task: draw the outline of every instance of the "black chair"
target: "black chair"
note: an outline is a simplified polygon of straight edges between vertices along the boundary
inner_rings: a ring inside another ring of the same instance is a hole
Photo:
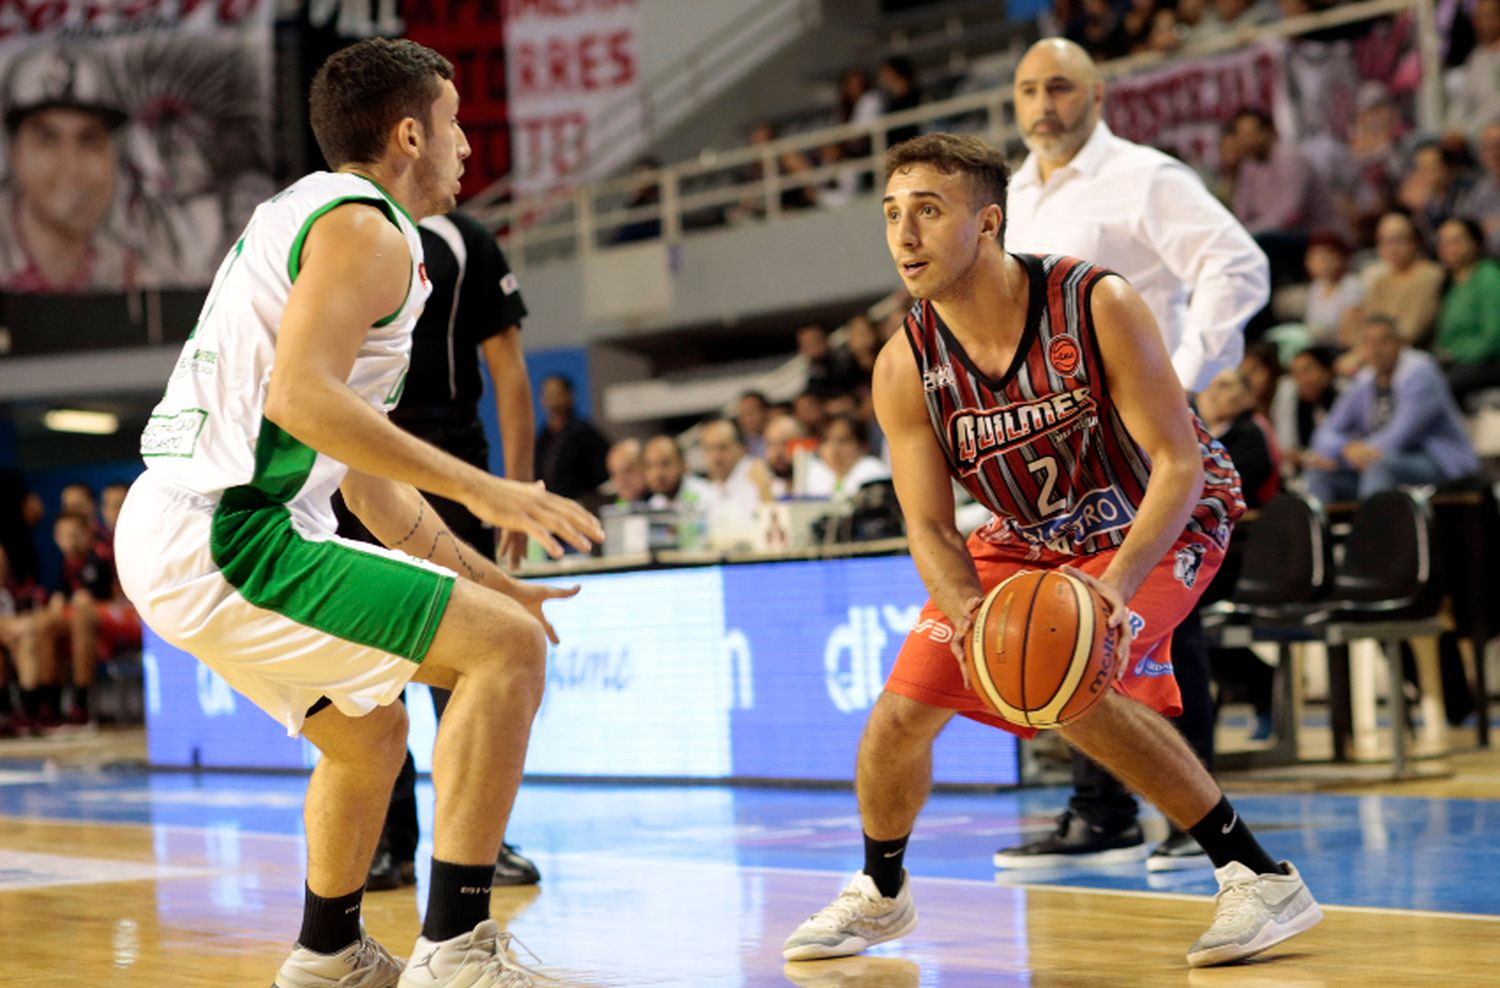
[[[1295,644],[1323,641],[1323,609],[1332,584],[1334,566],[1328,520],[1317,500],[1285,490],[1266,503],[1250,523],[1237,530],[1239,572],[1226,599],[1212,606],[1205,617],[1205,629],[1222,647],[1245,648],[1260,641],[1277,644],[1279,658],[1272,684],[1273,746],[1253,752],[1223,752],[1215,757],[1224,768],[1291,764],[1298,759],[1298,729],[1297,678]]]
[[[1436,640],[1445,627],[1437,618],[1444,598],[1431,512],[1426,496],[1411,488],[1379,492],[1361,503],[1353,521],[1342,559],[1334,572],[1326,614],[1320,622],[1324,639],[1330,646],[1330,702],[1335,738],[1335,758],[1342,757],[1349,704],[1348,643],[1372,638],[1382,644],[1389,669],[1389,711],[1393,735],[1393,768],[1397,777],[1408,774],[1405,730],[1408,717],[1401,644],[1408,642],[1432,645],[1418,650],[1418,673],[1424,694],[1437,697],[1436,710],[1441,711],[1441,682],[1437,667]],[[1433,729],[1442,730],[1440,713]]]

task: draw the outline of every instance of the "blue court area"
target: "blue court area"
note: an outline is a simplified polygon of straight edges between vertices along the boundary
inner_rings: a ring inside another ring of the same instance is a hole
[[[862,843],[853,794],[845,791],[689,786],[619,786],[527,783],[521,792],[508,837],[543,869],[661,862],[665,869],[699,864],[761,871],[828,873],[831,888],[861,864]],[[1478,800],[1315,794],[1239,795],[1229,793],[1273,856],[1294,859],[1323,904],[1500,917],[1500,803]],[[301,808],[305,779],[295,775],[153,773],[142,771],[57,772],[10,762],[0,774],[0,816],[157,826],[162,850],[189,830],[202,830],[227,849],[238,835],[268,834],[288,837],[287,855],[300,858]],[[1208,871],[1149,875],[1139,863],[1091,872],[1001,874],[998,879],[989,859],[995,849],[1046,828],[1067,794],[1056,788],[991,794],[939,794],[928,804],[913,840],[907,863],[915,876],[984,883],[1020,883],[1210,896],[1216,888]],[[424,836],[431,834],[432,788],[424,781],[417,789]]]

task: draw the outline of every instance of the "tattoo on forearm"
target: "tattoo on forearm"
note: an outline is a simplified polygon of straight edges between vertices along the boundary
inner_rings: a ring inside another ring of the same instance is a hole
[[[419,558],[436,561],[435,557],[439,546],[445,537],[452,543],[454,555],[457,560],[458,564],[473,582],[482,582],[480,573],[469,563],[463,551],[463,543],[452,535],[451,531],[445,527],[439,529],[434,535],[432,543],[426,553]]]
[[[424,519],[426,502],[424,500],[419,503],[419,512],[413,525],[406,535],[399,540],[390,544],[389,548],[396,548],[404,544],[412,538],[418,531]]]

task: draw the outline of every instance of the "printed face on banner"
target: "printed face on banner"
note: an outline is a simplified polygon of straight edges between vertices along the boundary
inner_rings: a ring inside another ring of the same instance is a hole
[[[14,5],[0,10],[0,104],[4,113],[4,154],[0,158],[0,292],[60,294],[203,287],[256,203],[271,193],[269,129],[272,4],[265,0],[244,0],[236,5],[145,4],[103,12],[90,0],[57,0],[46,18],[17,18]]]

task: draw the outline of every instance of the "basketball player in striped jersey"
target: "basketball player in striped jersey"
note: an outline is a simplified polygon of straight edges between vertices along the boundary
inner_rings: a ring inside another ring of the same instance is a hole
[[[993,717],[967,681],[961,651],[984,593],[1020,570],[1062,568],[1082,579],[1104,602],[1130,656],[1113,688],[1086,715],[1059,730],[1070,744],[1092,757],[1198,839],[1213,861],[1220,887],[1214,922],[1186,954],[1193,967],[1241,960],[1316,924],[1322,913],[1293,866],[1270,859],[1182,738],[1163,717],[1181,709],[1169,662],[1170,635],[1221,563],[1232,525],[1244,508],[1232,462],[1191,413],[1150,313],[1133,290],[1112,273],[1075,258],[1008,254],[1004,248],[1007,170],[1002,156],[977,138],[934,133],[897,145],[887,157],[885,209],[887,244],[914,303],[901,334],[884,346],[874,370],[874,404],[888,443],[914,562],[931,596],[869,717],[859,753],[856,784],[865,836],[865,865],[833,902],[797,928],[783,948],[790,961],[845,956],[911,931],[917,917],[903,861],[907,841],[930,788],[932,743],[955,713],[1026,736],[1033,733]],[[966,541],[955,527],[951,478],[960,481],[995,517]]]
[[[398,429],[385,416],[403,391],[414,324],[430,293],[416,222],[452,210],[469,148],[459,124],[452,64],[409,40],[371,39],[342,50],[320,67],[310,94],[310,123],[333,172],[311,173],[259,206],[222,266],[141,442],[148,469],[132,488],[118,517],[116,552],[121,583],[145,622],[322,753],[306,792],[307,881],[301,934],[275,978],[274,988],[510,988],[533,983],[489,913],[494,867],[543,687],[547,623],[541,605],[565,593],[512,580],[482,552],[457,540],[419,491],[454,500],[491,525],[524,531],[560,556],[559,537],[584,550],[604,535],[587,511],[534,485],[499,479]],[[361,897],[392,786],[405,755],[406,715],[397,698],[411,679],[453,690],[433,752],[436,816],[428,908],[408,966],[362,932]],[[389,549],[337,538],[330,497],[337,488],[360,519]]]

